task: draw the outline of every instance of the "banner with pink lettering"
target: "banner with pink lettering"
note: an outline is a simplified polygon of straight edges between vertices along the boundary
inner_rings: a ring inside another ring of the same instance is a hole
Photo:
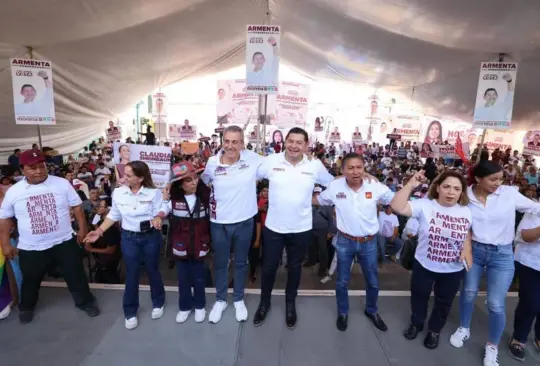
[[[116,174],[120,183],[123,185],[125,165],[132,161],[144,161],[149,167],[154,184],[159,188],[163,188],[170,181],[170,177],[172,153],[171,147],[163,146],[157,146],[134,144],[127,144],[116,142],[113,145],[115,168]]]
[[[472,125],[464,122],[459,122],[448,120],[442,120],[443,134],[443,141],[446,141],[450,144],[455,144],[458,134],[463,142],[470,142],[468,138],[471,134],[476,135],[476,129],[472,129]]]
[[[386,136],[387,133],[398,134],[402,136],[401,141],[418,141],[422,124],[422,118],[419,114],[407,113],[395,113],[390,119],[389,124],[392,126],[392,130],[380,134]]]
[[[258,95],[247,93],[245,79],[237,79],[235,80],[221,80],[217,82],[217,120],[218,128],[230,124],[242,126],[251,120],[256,121],[258,117]]]
[[[276,97],[275,107],[275,121],[270,120],[270,123],[282,128],[287,128],[298,127],[305,128],[308,109],[309,85],[284,81],[280,83],[279,92]]]
[[[15,120],[16,124],[37,125],[56,125],[53,83],[52,62],[43,60],[11,59],[11,70],[13,90],[14,110]]]
[[[524,147],[523,150],[523,154],[530,155],[540,156],[540,131],[536,130],[532,130],[534,131],[527,131],[523,140]]]
[[[440,158],[447,159],[461,159],[456,152],[455,145],[444,145],[421,143],[420,157],[424,158],[431,157],[436,159]],[[462,142],[463,149],[466,159],[470,158],[469,150],[469,146],[468,142]]]
[[[488,129],[484,140],[484,144],[487,145],[489,151],[492,151],[498,148],[504,152],[507,148],[512,148],[512,144],[514,141],[514,137],[512,132],[506,132],[502,130]]]

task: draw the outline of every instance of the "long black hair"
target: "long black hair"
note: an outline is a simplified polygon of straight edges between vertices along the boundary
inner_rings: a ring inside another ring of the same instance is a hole
[[[179,180],[172,183],[170,189],[170,196],[171,200],[177,201],[182,200],[185,195],[185,193],[182,187],[182,180]],[[203,183],[201,179],[199,179],[197,187],[195,193],[195,195],[201,199],[206,206],[210,202],[204,202],[207,200],[205,199],[206,195],[202,193],[209,188]]]

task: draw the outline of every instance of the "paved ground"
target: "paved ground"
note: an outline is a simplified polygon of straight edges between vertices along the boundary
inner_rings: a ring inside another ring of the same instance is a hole
[[[196,324],[191,317],[185,324],[179,325],[174,322],[177,309],[177,293],[169,291],[164,318],[150,321],[150,300],[148,291],[141,291],[141,305],[138,328],[132,331],[125,330],[121,307],[122,290],[94,290],[102,310],[102,316],[91,319],[74,307],[67,288],[44,288],[41,293],[39,308],[33,323],[23,326],[19,324],[16,311],[8,318],[0,322],[0,366],[25,366],[29,365],[52,366],[147,366],[168,365],[197,366],[339,366],[359,365],[380,366],[412,366],[421,365],[456,366],[482,365],[483,346],[487,336],[487,315],[483,298],[479,298],[473,320],[471,340],[461,349],[453,349],[448,342],[448,337],[458,324],[458,306],[454,306],[451,317],[441,337],[441,344],[437,350],[427,350],[422,346],[423,336],[411,342],[401,336],[409,315],[409,297],[380,297],[380,313],[389,327],[389,331],[381,334],[362,314],[364,297],[351,297],[350,327],[345,333],[335,329],[335,297],[298,297],[299,322],[295,330],[288,330],[284,323],[284,296],[274,296],[269,320],[262,326],[256,329],[250,321],[259,300],[256,295],[248,295],[247,300],[250,318],[246,324],[237,324],[232,307],[228,308],[219,324]],[[519,365],[508,356],[506,344],[510,335],[516,298],[508,298],[508,324],[500,353],[500,366]],[[540,365],[540,358],[528,347],[528,360],[521,365]],[[208,294],[208,299],[210,308],[213,295]]]

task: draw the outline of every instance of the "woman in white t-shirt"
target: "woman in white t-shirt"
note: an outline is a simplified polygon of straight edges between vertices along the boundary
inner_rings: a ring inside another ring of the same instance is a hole
[[[519,301],[514,313],[514,330],[512,339],[509,345],[509,350],[513,357],[521,361],[525,360],[525,346],[534,320],[536,319],[534,345],[537,350],[540,349],[540,234],[540,218],[530,214],[525,214],[517,229],[516,236],[514,242],[516,244],[515,253],[515,266],[516,272],[519,278]]]
[[[416,218],[419,223],[418,240],[411,280],[411,323],[403,335],[410,340],[415,339],[424,328],[430,295],[433,289],[435,296],[434,306],[428,324],[428,332],[424,341],[425,348],[433,349],[438,346],[440,332],[444,326],[454,299],[458,291],[465,268],[472,266],[472,253],[470,233],[472,214],[467,206],[466,181],[461,174],[451,171],[444,172],[434,179],[426,198],[409,201],[409,197],[415,189],[426,181],[423,170],[414,175],[403,189],[397,192],[391,203],[392,209],[400,215]]]

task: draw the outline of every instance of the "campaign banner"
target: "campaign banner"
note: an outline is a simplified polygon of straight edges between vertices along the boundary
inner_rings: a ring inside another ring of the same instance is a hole
[[[270,25],[247,25],[246,54],[246,70],[247,92],[251,94],[277,94],[279,86],[280,40],[280,26]]]
[[[409,114],[405,114],[397,114],[391,117],[391,121],[392,128],[391,133],[401,135],[401,140],[406,141],[417,141],[419,138],[422,122],[421,116],[417,115]],[[383,133],[381,128],[380,134],[384,136],[387,133]]]
[[[182,125],[178,124],[168,124],[168,134],[169,138],[172,138],[188,140],[197,140],[197,126],[190,125],[189,120],[185,120]]]
[[[351,142],[354,144],[362,144],[366,143],[367,139],[365,138],[368,136],[363,136],[359,126],[356,126],[354,131],[352,134]]]
[[[444,140],[443,136],[445,132],[443,128],[442,120],[438,117],[428,116],[423,116],[423,123],[420,132],[419,140],[424,143],[431,144],[443,144]]]
[[[329,142],[332,143],[340,143],[341,141],[341,136],[337,126],[335,126],[333,131],[329,134],[328,139]]]
[[[275,121],[270,120],[270,124],[274,124],[279,127],[287,128],[298,127],[305,128],[308,109],[309,85],[284,81],[280,83],[279,92],[276,97]]]
[[[217,83],[218,92],[217,93],[217,125],[223,125],[232,124],[242,126],[252,119],[256,121],[258,117],[258,96],[253,94],[246,93],[246,81],[243,79],[237,79],[235,80],[219,80]]]
[[[523,150],[523,154],[530,155],[540,156],[540,133],[539,129],[534,131],[528,131],[525,135],[523,142],[524,146]]]
[[[401,141],[401,135],[399,134],[388,134],[387,133],[386,138],[390,140]]]
[[[168,115],[168,103],[167,96],[163,93],[159,92],[152,95],[152,117],[154,121],[158,123],[165,123]]]
[[[163,146],[153,146],[137,144],[128,144],[117,142],[113,143],[113,149],[116,175],[120,184],[124,184],[124,170],[127,163],[134,161],[144,161],[149,167],[154,184],[159,188],[163,188],[170,180],[172,151],[171,147]]]
[[[54,98],[52,62],[43,60],[17,59],[11,59],[11,69],[13,92],[15,124],[38,125],[56,125]]]
[[[113,126],[114,127],[109,127],[109,128],[105,130],[107,141],[113,141],[120,140],[122,137],[121,129],[119,127]]]
[[[473,127],[478,128],[482,128],[507,129],[511,127],[512,114],[517,68],[518,64],[514,62],[482,62],[481,64],[473,121]]]
[[[498,148],[504,152],[507,149],[512,148],[512,143],[514,142],[514,138],[513,133],[499,130],[489,129],[491,130],[486,131],[486,135],[484,141],[484,145],[487,145],[488,150],[492,151]],[[481,141],[481,135],[480,138]]]
[[[440,158],[447,159],[461,159],[459,155],[457,154],[455,145],[445,145],[435,144],[421,143],[420,157],[424,158],[431,157],[436,159]],[[466,159],[470,159],[469,152],[469,147],[468,142],[462,142],[463,150]]]
[[[476,130],[472,129],[472,125],[468,123],[461,122],[447,121],[442,121],[443,133],[443,141],[446,141],[450,144],[455,144],[458,136],[460,137],[463,142],[468,141],[470,146],[474,145],[476,140],[470,141],[469,138],[472,135],[476,136]]]
[[[248,137],[248,141],[251,143],[256,143],[262,141],[259,131],[257,130],[257,126],[253,126],[252,130],[249,132]]]
[[[324,130],[324,117],[317,117],[315,118],[314,127],[314,131],[317,132],[323,132]]]

